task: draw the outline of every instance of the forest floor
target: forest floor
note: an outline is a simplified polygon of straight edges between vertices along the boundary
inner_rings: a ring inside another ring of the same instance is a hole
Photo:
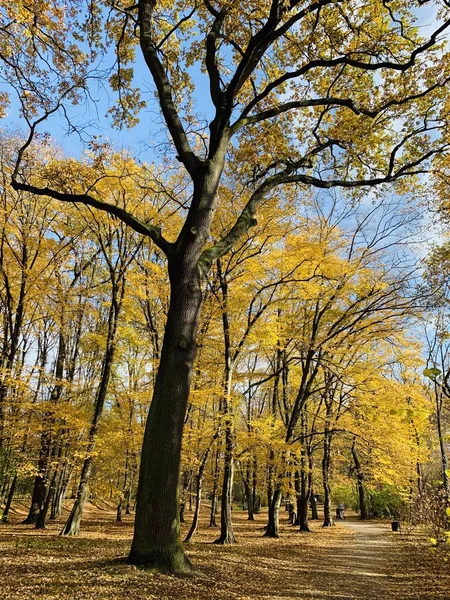
[[[125,516],[123,523],[114,523],[115,513],[108,506],[88,507],[80,536],[76,538],[63,538],[58,536],[64,520],[51,523],[44,532],[37,532],[33,527],[18,524],[25,515],[25,506],[19,503],[11,515],[11,523],[0,527],[0,599],[19,600],[123,600],[336,600],[352,599],[379,600],[450,600],[450,552],[430,548],[425,537],[416,533],[407,535],[392,533],[388,523],[347,520],[332,528],[322,529],[319,522],[311,522],[312,534],[303,534],[287,523],[286,513],[282,513],[281,537],[277,540],[262,538],[265,515],[258,515],[255,522],[247,522],[245,513],[237,507],[234,512],[235,533],[239,543],[232,546],[219,546],[211,544],[218,535],[218,531],[207,527],[207,506],[203,507],[205,516],[194,542],[188,546],[188,553],[197,570],[193,575],[178,577],[152,573],[126,565],[125,560],[132,535],[132,516]]]

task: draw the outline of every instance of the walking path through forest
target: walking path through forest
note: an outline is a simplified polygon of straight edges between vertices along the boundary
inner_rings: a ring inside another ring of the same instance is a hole
[[[389,538],[388,525],[369,522],[353,521],[346,521],[343,525],[344,529],[349,529],[355,534],[351,537],[345,535],[345,543],[341,546],[332,548],[323,552],[320,561],[322,566],[313,572],[313,582],[315,590],[311,590],[311,597],[340,599],[353,598],[373,600],[394,597],[401,597],[399,587],[403,587],[393,574],[399,550],[396,544]]]
[[[62,538],[57,535],[64,521],[53,523],[43,532],[37,533],[33,527],[19,524],[25,512],[14,514],[10,524],[0,526],[0,600],[276,600],[450,600],[450,553],[431,550],[424,537],[416,535],[404,536],[391,533],[389,523],[360,522],[355,519],[339,523],[336,527],[323,529],[318,522],[312,522],[312,534],[302,534],[294,527],[289,525],[283,513],[280,540],[263,538],[264,514],[258,515],[256,522],[247,521],[245,513],[236,508],[233,517],[238,544],[231,546],[218,546],[211,543],[217,536],[217,530],[207,527],[207,509],[203,516],[195,543],[188,545],[188,553],[198,570],[190,576],[178,577],[151,573],[125,565],[125,560],[132,534],[132,518],[128,515],[122,523],[114,523],[114,510],[100,510],[90,505],[80,538]]]

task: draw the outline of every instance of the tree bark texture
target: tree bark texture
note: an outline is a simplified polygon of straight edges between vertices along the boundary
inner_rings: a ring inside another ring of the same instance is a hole
[[[179,493],[178,484],[183,430],[196,351],[196,338],[202,301],[200,285],[200,274],[196,263],[186,260],[173,263],[169,259],[169,274],[171,286],[171,297],[159,368],[156,379],[154,393],[146,425],[141,460],[137,499],[134,537],[127,563],[157,570],[173,572],[185,572],[191,570],[191,564],[184,552],[180,539],[179,506]]]

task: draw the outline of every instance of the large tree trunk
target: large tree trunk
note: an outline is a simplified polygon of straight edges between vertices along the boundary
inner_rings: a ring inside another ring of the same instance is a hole
[[[202,301],[199,269],[186,261],[177,261],[174,265],[169,259],[169,275],[171,286],[171,295],[160,363],[144,435],[137,498],[134,536],[127,564],[140,565],[162,571],[183,572],[191,570],[191,564],[184,552],[180,539],[179,506],[179,473],[183,430],[196,351],[196,338]]]

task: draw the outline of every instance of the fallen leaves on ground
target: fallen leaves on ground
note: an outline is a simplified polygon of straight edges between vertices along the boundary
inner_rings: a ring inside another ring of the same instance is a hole
[[[265,515],[258,515],[256,522],[247,521],[245,513],[236,507],[234,512],[235,532],[239,543],[230,547],[211,544],[217,536],[217,529],[207,527],[206,510],[195,543],[188,545],[188,554],[198,571],[189,576],[178,577],[154,573],[125,565],[132,535],[132,516],[126,516],[123,523],[115,523],[113,510],[99,509],[91,505],[84,520],[81,535],[75,539],[58,536],[64,520],[50,523],[45,531],[37,532],[33,527],[19,524],[22,514],[16,511],[11,524],[0,526],[0,599],[11,600],[37,599],[44,600],[121,600],[256,600],[349,599],[448,600],[450,596],[450,568],[444,557],[428,548],[424,537],[414,536],[403,537],[390,533],[387,524],[377,524],[362,530],[356,523],[349,529],[345,524],[332,528],[321,529],[319,522],[312,522],[312,534],[302,534],[294,527],[287,524],[283,514],[280,540],[263,538]]]

